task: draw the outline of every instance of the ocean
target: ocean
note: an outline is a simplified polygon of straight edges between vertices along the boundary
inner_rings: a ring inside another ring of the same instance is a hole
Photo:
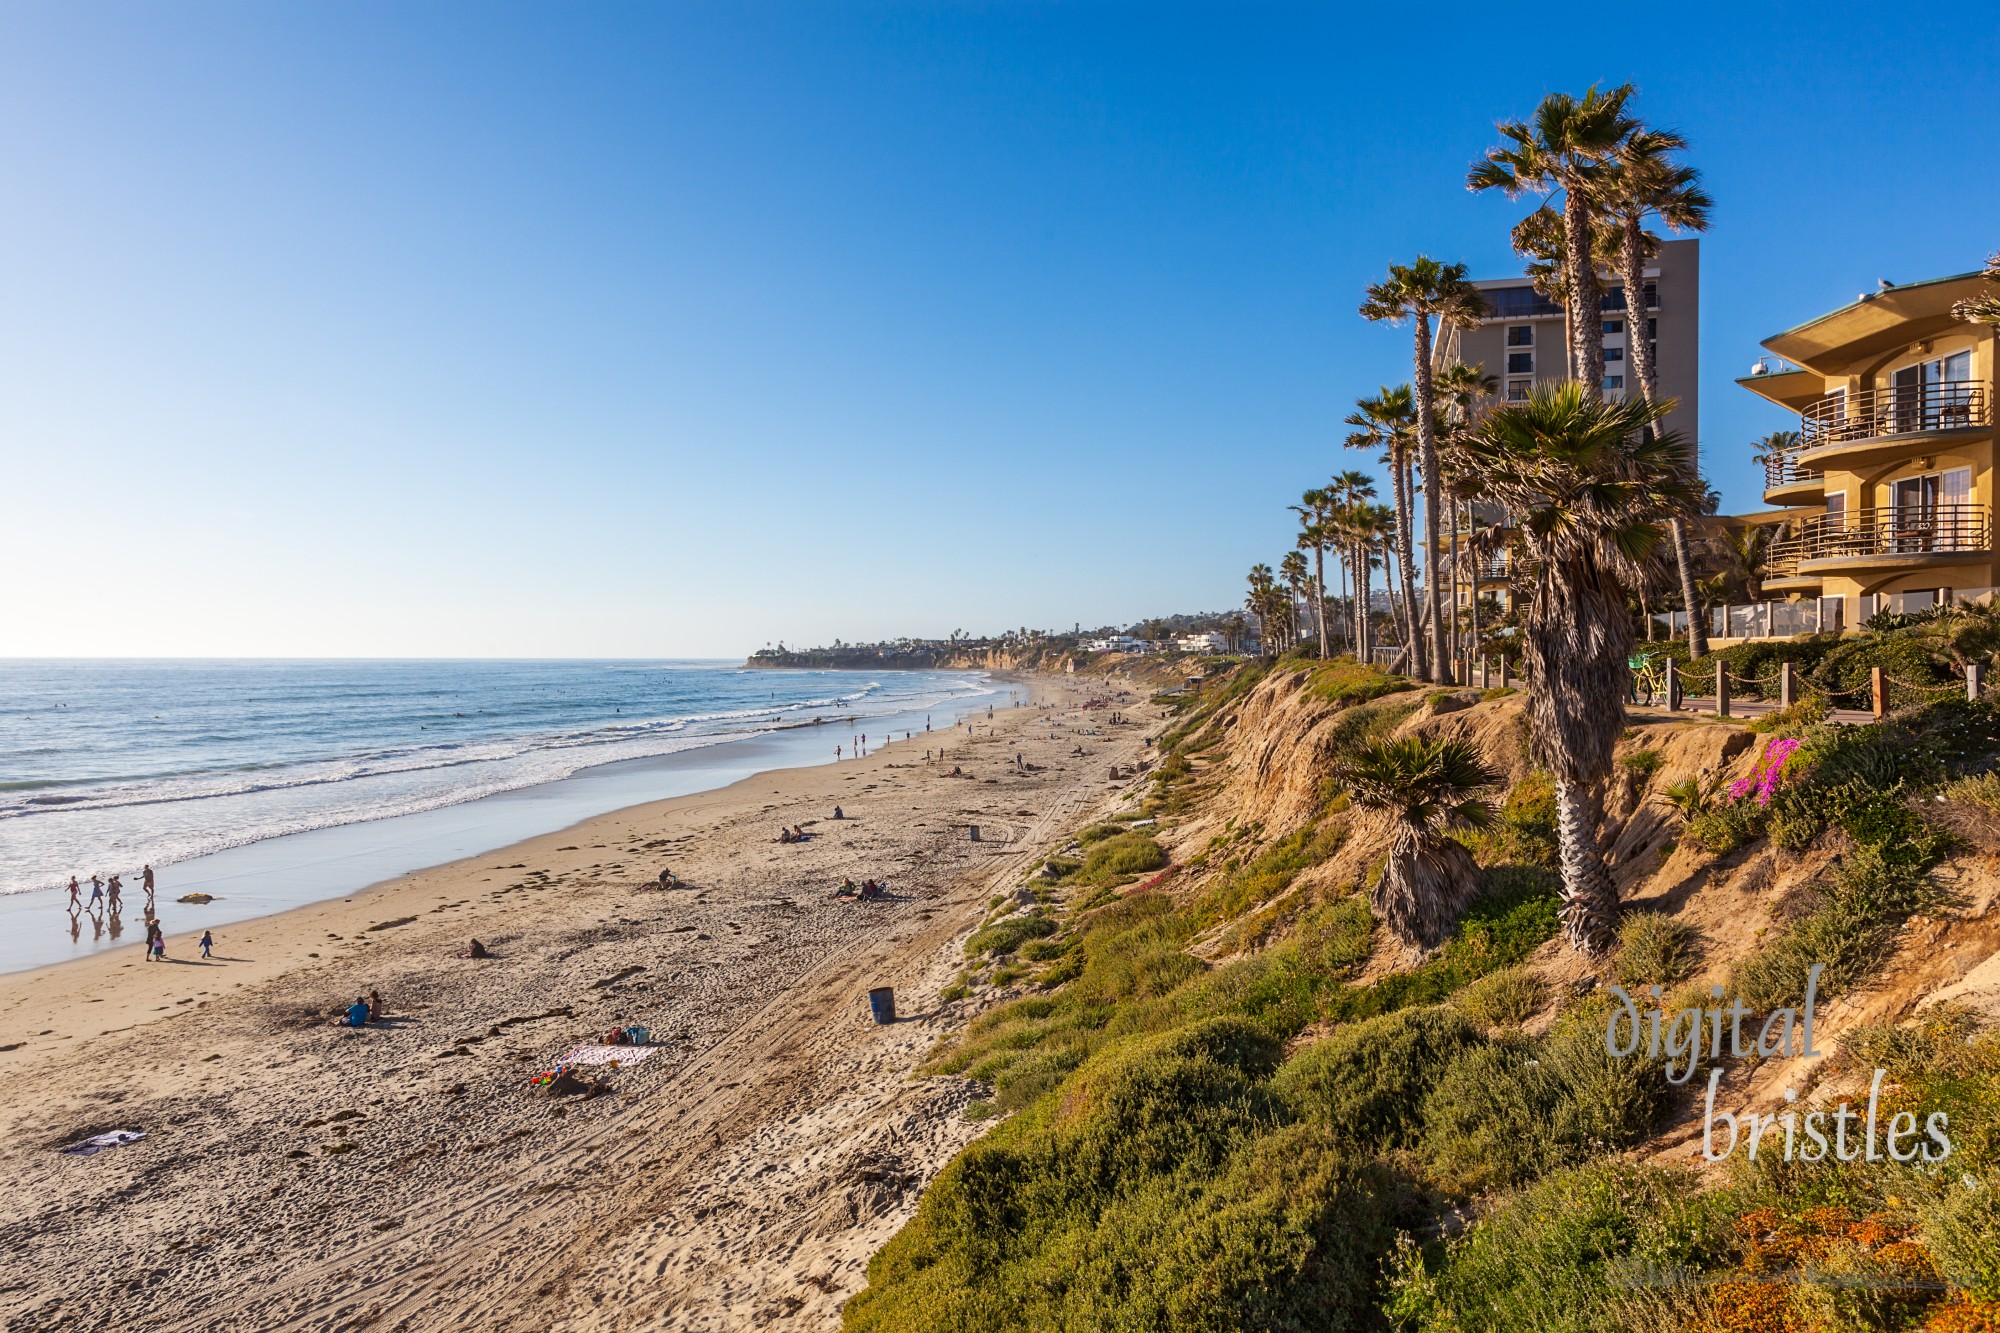
[[[175,865],[267,840],[429,811],[552,783],[607,764],[639,771],[614,788],[620,802],[652,798],[639,762],[811,727],[811,743],[761,748],[792,763],[827,760],[872,718],[919,726],[930,709],[953,719],[999,693],[982,675],[946,672],[754,671],[731,664],[690,661],[266,661],[0,660],[0,896],[53,888],[79,876],[119,874],[134,891],[139,867],[150,862],[167,888]],[[688,789],[690,764],[680,763],[678,781],[656,783],[660,796]],[[742,765],[715,764],[717,782]]]

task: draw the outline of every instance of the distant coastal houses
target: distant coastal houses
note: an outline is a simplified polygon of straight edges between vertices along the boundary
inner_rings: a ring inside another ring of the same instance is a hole
[[[751,654],[745,666],[762,669],[925,670],[1017,665],[1028,660],[1047,662],[1067,656],[1113,653],[1132,655],[1184,654],[1213,655],[1257,650],[1258,637],[1238,614],[1212,616],[1182,615],[1140,622],[1121,630],[1109,626],[1093,631],[1011,630],[997,636],[975,637],[956,632],[942,641],[907,638],[855,645],[837,640],[830,646],[796,649],[780,643]]]

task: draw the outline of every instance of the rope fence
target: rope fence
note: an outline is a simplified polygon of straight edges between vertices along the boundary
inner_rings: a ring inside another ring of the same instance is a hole
[[[1700,663],[1692,679],[1677,659],[1660,654],[1632,658],[1632,704],[1677,709],[1697,701],[1708,704],[1717,716],[1732,717],[1737,687],[1753,692],[1750,698],[1741,700],[1782,709],[1809,698],[1823,701],[1830,710],[1870,713],[1878,721],[1894,707],[1957,695],[1975,702],[1993,697],[1996,691],[1987,682],[1984,664],[1966,664],[1961,682],[1925,683],[1902,679],[1879,667],[1871,667],[1869,681],[1842,689],[1816,681],[1786,663],[1777,672],[1763,676],[1748,676],[1733,672],[1716,657]],[[1525,684],[1525,673],[1505,656],[1495,659],[1468,656],[1463,662],[1467,683],[1481,686]],[[1770,686],[1776,686],[1776,699],[1771,698]],[[1852,701],[1853,706],[1843,708],[1843,701]]]

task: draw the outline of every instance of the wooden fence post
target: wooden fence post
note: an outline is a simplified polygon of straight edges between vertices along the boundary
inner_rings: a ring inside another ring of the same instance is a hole
[[[1878,666],[1871,669],[1871,691],[1873,716],[1879,720],[1887,714],[1887,690],[1884,669]]]
[[[1731,717],[1731,705],[1729,689],[1729,675],[1719,659],[1716,664],[1715,688],[1716,700],[1716,716],[1723,718]]]
[[[1965,668],[1967,698],[1969,702],[1978,703],[1984,690],[1985,665],[1980,663],[1968,663]]]
[[[1485,689],[1490,687],[1490,659],[1482,653],[1479,657],[1479,680],[1480,688]]]
[[[1667,657],[1665,669],[1666,705],[1669,710],[1679,710],[1683,697],[1676,658]]]
[[[1781,664],[1780,673],[1780,709],[1788,709],[1797,702],[1797,684],[1794,665],[1788,661]]]
[[[1510,687],[1510,660],[1503,654],[1500,659],[1500,684],[1502,688]]]

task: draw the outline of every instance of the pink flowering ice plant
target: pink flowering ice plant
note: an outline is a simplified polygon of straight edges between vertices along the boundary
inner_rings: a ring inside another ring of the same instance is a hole
[[[1787,762],[1799,747],[1800,741],[1795,738],[1779,738],[1768,741],[1751,774],[1732,783],[1727,790],[1731,801],[1740,801],[1751,795],[1761,808],[1769,805]]]

